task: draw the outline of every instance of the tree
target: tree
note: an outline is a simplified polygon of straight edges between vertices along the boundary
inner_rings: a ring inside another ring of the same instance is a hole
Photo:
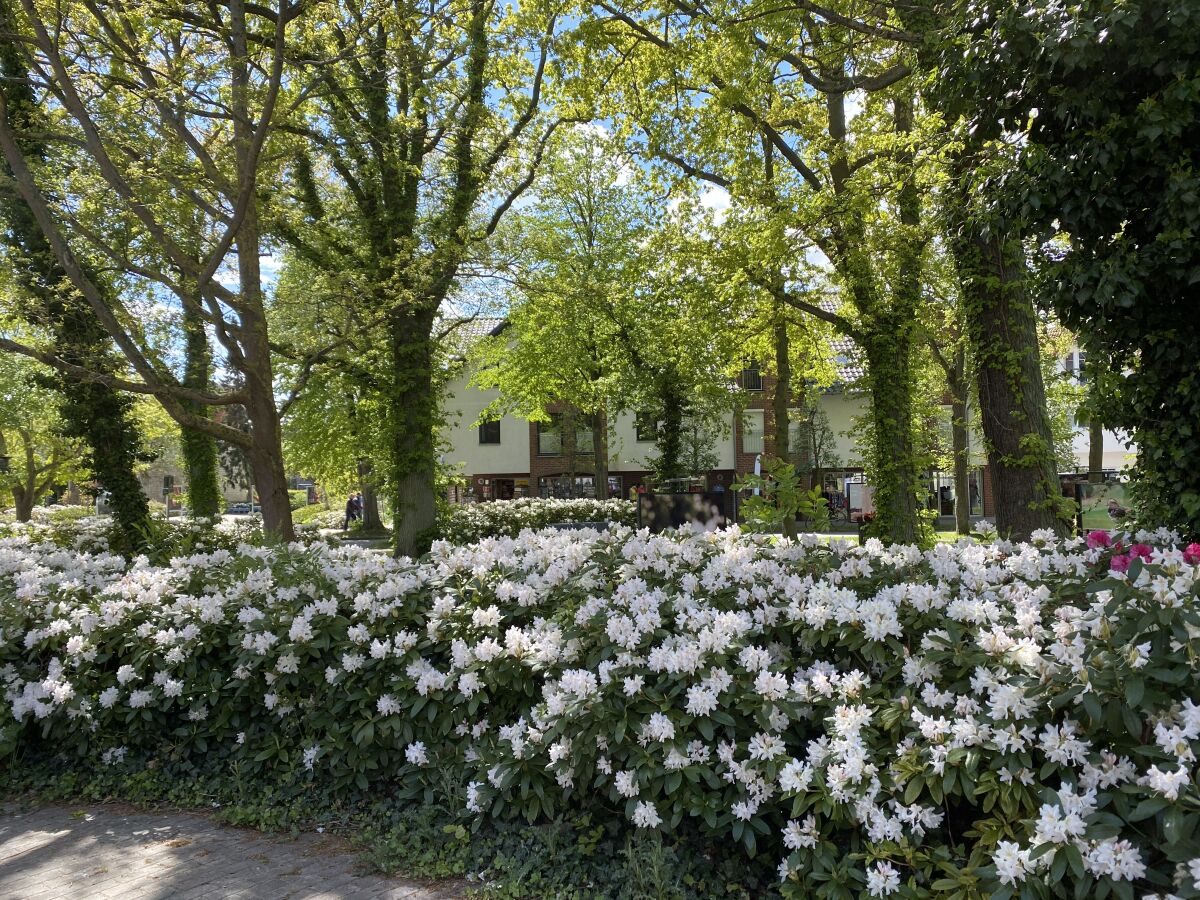
[[[997,174],[995,192],[1002,213],[1024,224],[1042,251],[1036,258],[1044,297],[1078,336],[1090,360],[1105,360],[1088,373],[1104,400],[1091,406],[1103,425],[1130,430],[1139,450],[1132,482],[1137,510],[1148,524],[1173,526],[1190,535],[1200,535],[1200,431],[1200,379],[1194,359],[1200,340],[1200,320],[1182,311],[1194,309],[1200,294],[1200,253],[1194,237],[1200,230],[1200,10],[1193,4],[1164,4],[1139,0],[1119,6],[1089,0],[1065,8],[1037,2],[991,3],[982,24],[965,43],[977,75],[971,99],[982,115],[1002,119],[1024,139],[1024,149],[1016,163]]]
[[[805,399],[795,423],[794,436],[789,462],[793,463],[796,473],[806,477],[806,488],[820,487],[822,472],[839,466],[841,461],[836,452],[837,437],[831,426],[829,418],[817,396],[810,394]]]
[[[292,249],[320,271],[340,274],[350,296],[371,312],[370,385],[386,423],[385,481],[391,495],[396,553],[409,555],[423,548],[433,533],[435,515],[436,335],[441,307],[454,290],[462,271],[530,183],[556,123],[541,112],[553,52],[563,21],[556,3],[509,6],[471,0],[461,4],[429,7],[373,2],[333,6],[324,28],[312,30],[301,50],[305,58],[321,61],[314,67],[311,112],[288,125],[306,144],[297,143],[293,170],[296,186],[289,209],[279,211],[273,226]]]
[[[813,244],[828,262],[846,301],[840,312],[809,304],[786,280],[789,265],[799,254],[762,256],[747,271],[762,290],[853,337],[867,359],[873,444],[880,448],[876,460],[878,526],[882,535],[893,541],[914,541],[918,534],[919,457],[913,446],[912,363],[915,325],[921,305],[920,272],[929,232],[922,219],[924,165],[915,152],[926,124],[914,112],[906,48],[919,39],[884,16],[877,20],[790,7],[766,8],[739,1],[697,7],[683,0],[607,4],[593,29],[606,53],[601,66],[591,59],[580,89],[606,112],[629,124],[630,138],[644,153],[681,173],[729,192],[734,203],[760,208],[764,219],[781,220],[792,243]],[[862,98],[864,110],[851,121],[849,101]]]
[[[1177,235],[1186,224],[1167,215],[1194,146],[1194,37],[1187,24],[1157,5],[1136,3],[1125,12],[1097,2],[1071,7],[1005,1],[947,5],[939,12],[946,28],[935,46],[938,94],[951,122],[960,121],[961,150],[955,156],[955,200],[961,241],[959,267],[977,297],[984,432],[1007,423],[1007,434],[989,434],[990,451],[1007,457],[1012,466],[993,468],[1002,506],[1023,526],[1008,528],[1018,535],[1042,525],[1058,504],[1051,433],[1034,352],[1033,290],[1057,307],[1069,328],[1091,325],[1090,351],[1112,361],[1117,371],[1154,371],[1153,355],[1162,352],[1166,372],[1182,348],[1170,312],[1150,329],[1164,328],[1168,343],[1151,338],[1124,320],[1133,307],[1140,318],[1147,275],[1157,294],[1164,277],[1186,293],[1188,264],[1172,254],[1162,273],[1156,264],[1119,271],[1161,234]],[[1158,418],[1177,381],[1173,373],[1139,401]],[[1039,255],[1037,281],[1032,283],[1026,264],[1027,238],[1050,252]],[[1173,429],[1158,458],[1190,459]],[[1147,414],[1128,408],[1127,425],[1138,419],[1155,429]],[[1111,59],[1130,60],[1135,70],[1111,71]],[[1060,253],[1060,228],[1070,252]],[[1191,401],[1176,395],[1182,414]],[[1176,503],[1176,523],[1188,513]],[[1200,515],[1200,493],[1195,493],[1195,514]]]
[[[621,365],[642,350],[634,345],[642,336],[629,333],[630,285],[640,282],[644,272],[637,246],[649,238],[645,211],[630,188],[619,185],[623,168],[608,142],[593,129],[581,128],[561,132],[534,187],[536,200],[510,217],[497,238],[510,256],[502,275],[512,286],[504,331],[479,346],[474,381],[481,387],[499,389],[502,399],[488,415],[510,412],[544,423],[550,406],[561,405],[562,455],[572,483],[581,463],[593,475],[597,500],[608,497],[609,417],[623,406],[615,391]],[[587,448],[578,446],[576,420],[582,417],[591,425]]]
[[[731,386],[722,373],[723,323],[712,317],[715,305],[706,299],[716,284],[691,255],[686,233],[697,222],[686,209],[671,210],[646,199],[645,184],[611,139],[590,127],[566,132],[553,148],[535,192],[536,199],[513,217],[500,237],[514,251],[505,276],[513,285],[506,329],[479,347],[475,383],[502,393],[496,412],[513,411],[528,418],[544,419],[549,405],[564,404],[564,464],[572,473],[581,462],[571,418],[578,414],[590,418],[592,437],[585,469],[594,472],[599,498],[607,495],[608,418],[630,409],[656,423],[656,450],[649,460],[658,481],[690,476],[687,441],[717,411],[728,414]]]
[[[243,447],[250,456],[268,530],[286,539],[293,536],[260,265],[259,193],[266,146],[283,86],[286,29],[305,8],[283,0],[277,9],[235,1],[201,11],[153,2],[62,7],[23,0],[7,39],[22,48],[26,70],[35,74],[37,102],[58,112],[53,165],[32,157],[23,149],[5,96],[0,95],[0,146],[18,191],[70,282],[123,355],[134,377],[109,373],[65,359],[51,350],[0,339],[0,347],[32,356],[78,379],[157,397],[180,425]],[[223,394],[187,384],[148,341],[129,305],[134,289],[178,304],[178,308],[200,317],[221,343],[227,363],[244,377],[244,389]],[[249,432],[237,431],[205,414],[206,407],[243,403],[253,426]],[[84,261],[93,255],[121,273],[122,291],[105,291]],[[236,258],[236,279],[215,277],[232,262]],[[64,163],[75,177],[63,180]]]
[[[0,218],[5,230],[4,260],[13,279],[5,288],[6,300],[30,328],[49,334],[53,353],[71,365],[92,369],[111,376],[118,370],[108,336],[83,300],[72,288],[28,205],[7,182],[0,188]],[[107,490],[114,519],[128,547],[141,547],[148,524],[149,505],[134,472],[144,452],[142,437],[134,421],[132,399],[101,382],[83,382],[60,373],[48,372],[40,377],[57,391],[55,401],[64,434],[84,441],[86,448],[84,464]],[[47,124],[36,103],[27,65],[15,41],[0,41],[0,91],[19,145],[25,154],[45,163]],[[15,29],[8,0],[0,3],[0,35],[8,35]],[[92,273],[93,281],[107,291],[113,287]],[[0,161],[5,182],[9,180],[12,170]]]
[[[0,483],[12,494],[17,521],[30,521],[33,507],[54,487],[80,474],[83,454],[79,442],[63,435],[61,420],[54,414],[57,406],[55,393],[44,385],[49,372],[30,361],[14,355],[2,355],[0,361],[0,455],[11,457],[9,474],[0,476]]]

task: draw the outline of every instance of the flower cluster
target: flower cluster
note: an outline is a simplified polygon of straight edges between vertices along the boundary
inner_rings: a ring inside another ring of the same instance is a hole
[[[535,530],[559,523],[593,523],[604,522],[633,525],[637,519],[636,505],[628,500],[558,499],[522,498],[513,500],[492,501],[452,507],[439,521],[439,530],[443,538],[454,544],[467,544],[491,537],[517,537],[523,530]]]
[[[1196,758],[1200,745],[1198,559],[1167,532],[1123,536],[1150,549],[1123,570],[1111,567],[1111,546],[1038,534],[1031,543],[961,541],[932,548],[788,542],[737,532],[650,534],[615,525],[605,530],[527,532],[461,546],[441,541],[419,562],[322,545],[267,548],[251,545],[177,557],[164,567],[101,553],[75,553],[23,535],[0,540],[0,756],[37,747],[113,765],[167,751],[238,764],[245,773],[289,768],[338,785],[391,786],[403,797],[445,792],[469,816],[544,818],[584,808],[644,829],[672,829],[685,820],[754,851],[777,854],[786,896],[1007,896],[1036,886],[1040,896],[1124,895],[1198,897],[1200,804]]]

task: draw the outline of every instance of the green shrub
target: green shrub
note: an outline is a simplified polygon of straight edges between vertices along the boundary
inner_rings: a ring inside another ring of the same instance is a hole
[[[556,523],[599,522],[632,525],[636,523],[637,515],[636,505],[629,501],[618,499],[603,501],[588,499],[567,500],[536,498],[494,501],[447,507],[438,524],[439,537],[456,544],[465,544],[496,537],[517,537],[523,529],[537,530]]]

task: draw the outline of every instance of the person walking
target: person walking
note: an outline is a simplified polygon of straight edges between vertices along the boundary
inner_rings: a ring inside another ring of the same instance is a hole
[[[351,522],[357,518],[357,508],[355,494],[350,494],[345,505],[345,513],[344,518],[343,531],[347,532]]]

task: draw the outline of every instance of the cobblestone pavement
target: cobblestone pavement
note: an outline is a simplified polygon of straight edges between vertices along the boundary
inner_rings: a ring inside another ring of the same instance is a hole
[[[110,805],[91,805],[82,807],[48,806],[25,812],[0,807],[0,900],[197,900],[237,898],[248,900],[383,900],[444,900],[461,896],[455,888],[430,887],[380,876],[356,874],[357,860],[342,841],[325,835],[307,834],[295,839],[270,837],[256,832],[221,826],[198,814],[146,812]]]

